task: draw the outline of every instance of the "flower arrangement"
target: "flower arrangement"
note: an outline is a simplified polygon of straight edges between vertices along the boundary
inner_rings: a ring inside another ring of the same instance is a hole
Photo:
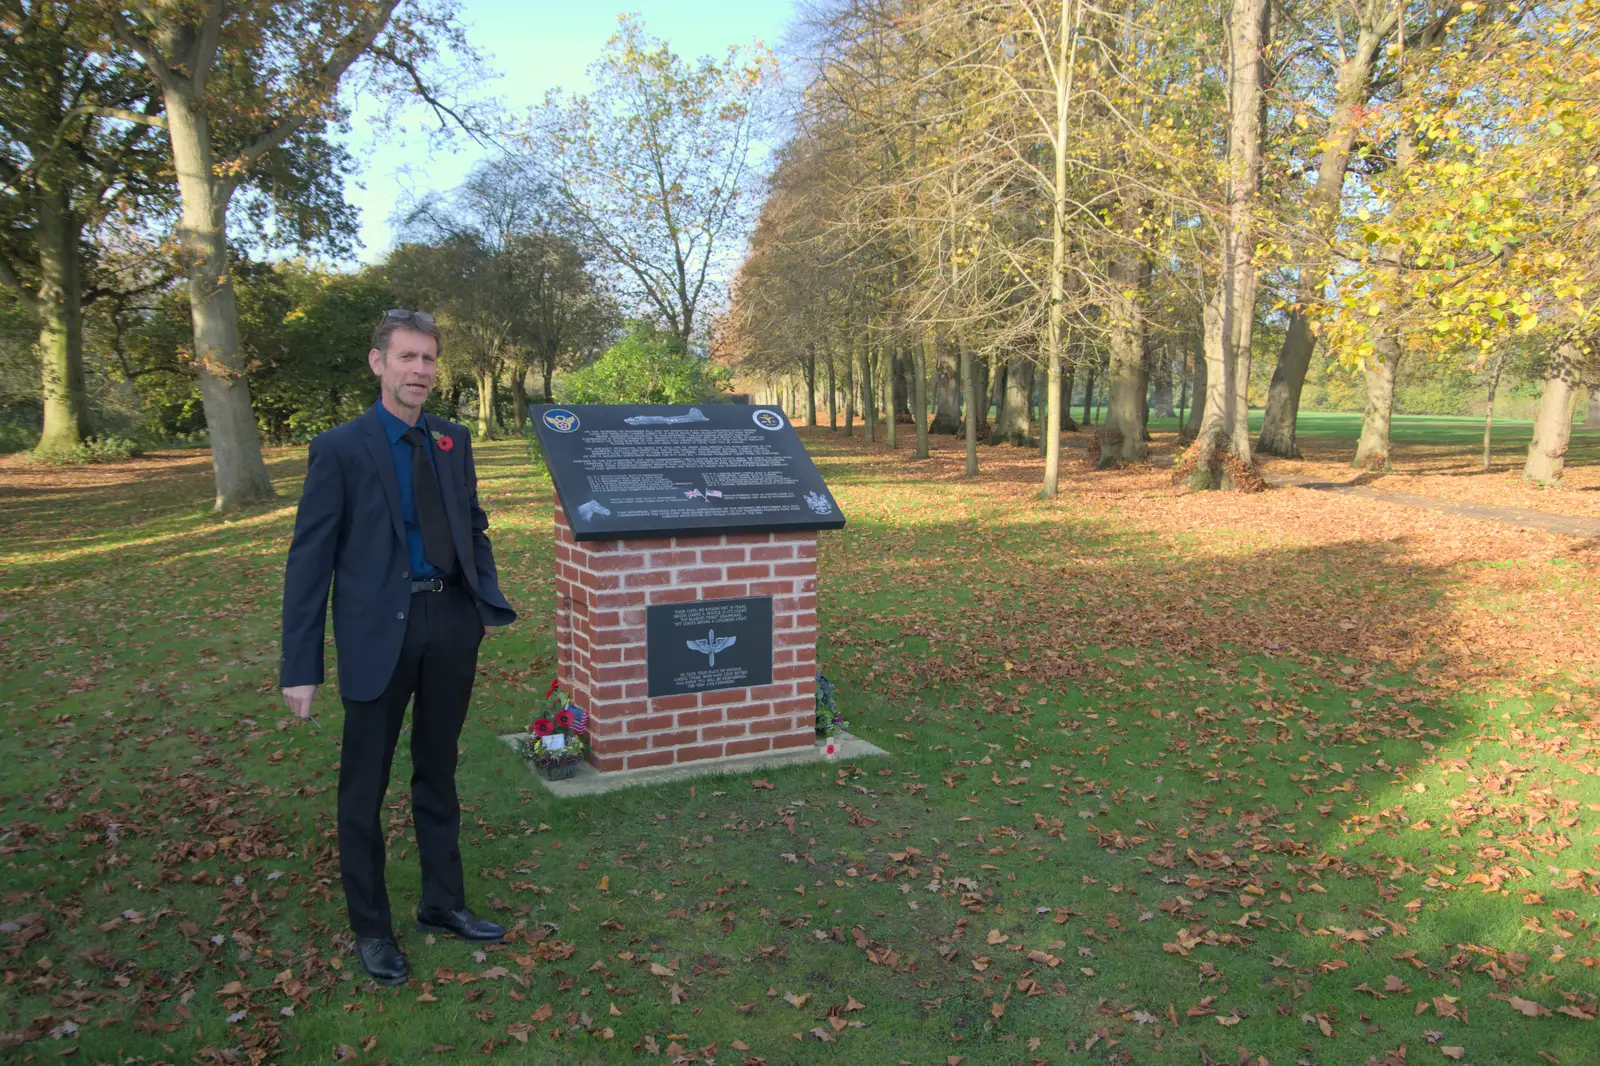
[[[545,695],[549,705],[546,713],[534,719],[527,731],[532,735],[520,741],[520,755],[533,764],[540,774],[550,780],[571,778],[588,747],[585,735],[587,728],[587,713],[566,700],[559,690],[559,680],[552,680]]]
[[[834,754],[832,739],[846,724],[837,708],[836,701],[836,685],[819,672],[816,679],[816,693],[815,724],[817,736],[828,741],[829,750],[827,754]]]

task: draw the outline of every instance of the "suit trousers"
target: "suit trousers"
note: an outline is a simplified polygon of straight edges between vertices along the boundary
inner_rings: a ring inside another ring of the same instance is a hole
[[[475,679],[478,649],[485,631],[469,590],[459,586],[411,595],[402,650],[385,691],[375,701],[346,700],[337,808],[340,865],[351,930],[359,936],[391,936],[392,918],[385,883],[385,836],[381,815],[393,758],[407,703],[412,703],[412,813],[421,866],[421,901],[425,906],[454,910],[466,906],[462,863],[458,845],[460,813],[455,781],[458,741]]]

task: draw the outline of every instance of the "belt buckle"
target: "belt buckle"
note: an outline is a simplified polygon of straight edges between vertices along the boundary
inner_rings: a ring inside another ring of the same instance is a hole
[[[429,579],[431,583],[429,591],[434,592],[443,592],[445,587],[443,580],[435,576],[435,578]]]

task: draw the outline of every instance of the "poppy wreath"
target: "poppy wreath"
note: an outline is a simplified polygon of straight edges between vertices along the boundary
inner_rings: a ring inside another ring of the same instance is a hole
[[[522,742],[522,755],[539,768],[548,771],[568,766],[582,759],[588,748],[586,733],[588,722],[587,713],[568,701],[560,689],[558,680],[553,679],[546,691],[547,710],[532,721],[527,731],[531,735]]]

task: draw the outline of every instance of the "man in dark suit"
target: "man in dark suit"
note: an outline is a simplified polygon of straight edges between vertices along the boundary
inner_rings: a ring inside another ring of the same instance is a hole
[[[322,681],[325,614],[331,579],[334,634],[344,718],[337,812],[341,870],[350,922],[362,968],[380,983],[401,983],[410,971],[394,937],[384,878],[385,845],[380,813],[406,705],[412,703],[412,808],[423,879],[417,926],[471,940],[497,940],[505,931],[467,908],[458,842],[460,817],[455,781],[458,741],[474,682],[478,648],[487,626],[508,625],[517,617],[500,591],[466,429],[420,410],[435,383],[441,336],[433,318],[424,312],[388,311],[375,332],[368,363],[380,382],[380,400],[363,415],[316,437],[310,444],[307,472],[285,570],[281,682],[286,703],[301,718],[309,717],[316,688]]]

